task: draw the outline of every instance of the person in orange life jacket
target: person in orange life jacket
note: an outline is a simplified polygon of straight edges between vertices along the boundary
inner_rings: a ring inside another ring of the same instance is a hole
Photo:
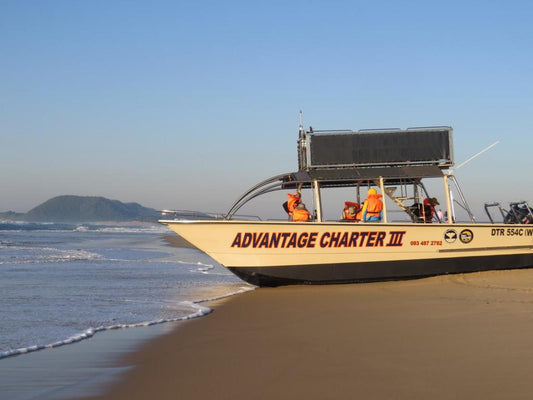
[[[423,214],[424,222],[432,222],[433,217],[435,214],[435,206],[439,204],[438,200],[434,197],[432,198],[428,198],[424,199],[423,204]]]
[[[310,217],[310,213],[309,212],[306,208],[304,203],[299,203],[295,208],[292,214],[292,221],[305,222],[309,221]]]
[[[362,214],[361,218],[363,222],[374,222],[381,221],[383,216],[383,204],[380,198],[382,195],[377,193],[376,189],[370,188],[368,191],[367,197],[364,202],[362,209]]]
[[[287,202],[287,208],[286,210],[289,215],[289,218],[293,213],[297,205],[298,205],[302,202],[301,199],[301,194],[300,190],[296,190],[298,191],[294,194],[286,193],[289,198]]]
[[[359,210],[359,204],[347,201],[345,203],[345,207],[342,214],[341,219],[345,220],[356,221],[357,219],[357,214]]]

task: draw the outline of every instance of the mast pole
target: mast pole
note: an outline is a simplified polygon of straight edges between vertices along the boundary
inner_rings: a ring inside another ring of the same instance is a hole
[[[383,206],[383,222],[386,223],[388,222],[387,214],[386,201],[385,197],[383,197],[383,202],[382,200]],[[382,196],[385,194],[384,181],[383,177],[381,176],[380,175],[379,181],[380,189]]]
[[[446,207],[448,219],[447,223],[451,224],[455,222],[455,217],[453,207],[453,201],[451,196],[452,196],[449,186],[448,180],[448,176],[449,175],[445,174],[443,175],[444,189],[446,201]]]
[[[319,186],[319,182],[315,179],[313,182],[314,193],[315,197],[316,215],[316,222],[321,222],[323,221],[322,216],[322,208],[321,195]]]

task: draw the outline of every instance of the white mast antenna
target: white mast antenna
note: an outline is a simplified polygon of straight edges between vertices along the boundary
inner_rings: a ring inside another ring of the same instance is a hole
[[[499,140],[490,145],[479,152],[475,154],[460,164],[455,168],[454,169],[450,169],[450,175],[453,175],[455,170],[456,170],[463,166],[474,159],[490,149],[495,146],[499,143]],[[455,219],[455,212],[453,196],[453,192],[449,189],[450,201],[451,211],[452,215],[451,216],[453,222]]]
[[[455,169],[456,170],[463,166],[477,157],[490,149],[499,143],[499,140],[498,140],[481,151],[474,155],[469,158],[457,166]]]

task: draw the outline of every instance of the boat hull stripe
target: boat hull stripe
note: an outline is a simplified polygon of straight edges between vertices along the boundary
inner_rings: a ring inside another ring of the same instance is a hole
[[[438,252],[441,253],[465,252],[486,251],[490,251],[513,250],[529,250],[533,249],[533,245],[520,245],[518,246],[504,246],[482,247],[476,248],[474,247],[470,247],[462,249],[439,249]]]
[[[362,262],[338,264],[303,265],[293,265],[269,267],[227,267],[243,280],[258,286],[275,286],[293,284],[323,284],[361,282],[368,282],[382,280],[409,279],[438,275],[504,269],[510,269],[529,268],[533,267],[533,254],[514,254],[508,255],[461,257],[438,259],[389,261],[368,263]]]

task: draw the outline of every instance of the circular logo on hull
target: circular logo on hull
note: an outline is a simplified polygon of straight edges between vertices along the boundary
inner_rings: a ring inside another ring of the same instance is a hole
[[[458,236],[456,231],[452,229],[448,229],[444,234],[444,238],[445,242],[449,243],[453,243],[457,240],[457,236]]]
[[[469,229],[465,229],[460,232],[459,238],[462,243],[466,244],[470,243],[473,239],[474,235],[472,231]]]

